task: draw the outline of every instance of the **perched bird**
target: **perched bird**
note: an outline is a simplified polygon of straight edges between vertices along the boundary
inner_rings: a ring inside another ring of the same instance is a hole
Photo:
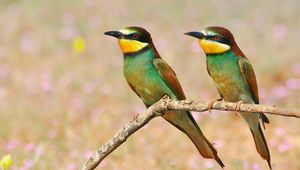
[[[251,103],[259,104],[258,88],[254,71],[249,61],[237,45],[231,32],[223,27],[213,26],[205,29],[200,32],[188,32],[184,34],[199,38],[199,43],[206,55],[207,70],[209,74],[214,81],[221,98],[222,98],[226,101],[235,102]],[[241,116],[245,119],[249,126],[255,142],[256,148],[261,157],[267,161],[270,168],[271,169],[270,155],[266,140],[263,133],[259,120],[262,120],[262,124],[269,123],[268,118],[262,113],[253,113],[241,112]]]
[[[124,57],[124,74],[127,81],[132,90],[139,96],[147,107],[150,106],[159,100],[165,95],[168,95],[171,99],[178,100],[182,100],[186,99],[185,95],[177,78],[175,73],[169,65],[161,58],[154,45],[151,36],[145,29],[138,27],[130,27],[116,31],[111,31],[105,32],[105,35],[113,36],[117,38]],[[216,150],[203,134],[189,111],[167,111],[162,117],[187,135],[192,141],[202,156],[206,158],[214,159],[219,163],[222,168],[224,165],[218,156]]]

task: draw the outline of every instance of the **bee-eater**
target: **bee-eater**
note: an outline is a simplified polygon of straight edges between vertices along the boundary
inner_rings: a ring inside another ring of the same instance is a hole
[[[223,27],[213,26],[205,29],[199,32],[187,32],[186,34],[195,37],[199,39],[199,43],[206,55],[207,70],[209,74],[214,81],[220,96],[226,101],[235,102],[239,102],[255,104],[259,103],[258,89],[254,71],[249,61],[237,45],[231,32]],[[262,124],[269,123],[268,118],[262,113],[255,113],[241,112],[241,116],[245,119],[249,126],[255,142],[256,148],[261,157],[267,161],[270,168],[271,168],[270,155],[266,140],[263,133],[259,120],[262,120]]]
[[[171,99],[178,100],[182,100],[186,99],[185,95],[177,78],[175,73],[172,69],[160,56],[154,45],[150,34],[145,29],[138,27],[129,27],[116,31],[111,31],[105,32],[105,35],[113,36],[117,38],[124,57],[124,75],[130,87],[142,100],[147,108],[159,100],[165,95],[168,95]],[[186,111],[167,111],[162,117],[187,135],[192,141],[202,156],[206,158],[214,159],[219,163],[222,168],[224,165],[218,156],[216,150],[203,134],[190,112]]]

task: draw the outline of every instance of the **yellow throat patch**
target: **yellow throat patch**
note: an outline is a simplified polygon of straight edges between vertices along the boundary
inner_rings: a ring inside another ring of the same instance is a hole
[[[228,45],[213,41],[204,39],[200,39],[199,42],[200,45],[206,54],[218,54],[223,53],[229,50],[231,47]]]
[[[140,51],[142,49],[148,45],[148,43],[145,43],[134,40],[126,39],[119,39],[119,43],[120,47],[124,54],[125,53],[132,53]]]

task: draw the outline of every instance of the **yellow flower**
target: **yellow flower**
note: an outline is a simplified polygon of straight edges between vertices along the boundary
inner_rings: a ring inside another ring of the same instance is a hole
[[[79,37],[75,37],[77,38],[73,39],[72,43],[73,51],[74,53],[79,55],[80,54],[84,52],[85,50],[85,40],[84,42],[83,38]]]
[[[10,156],[9,154],[4,156],[3,156],[0,161],[0,166],[2,169],[3,170],[9,170],[9,168],[12,164],[11,154]]]

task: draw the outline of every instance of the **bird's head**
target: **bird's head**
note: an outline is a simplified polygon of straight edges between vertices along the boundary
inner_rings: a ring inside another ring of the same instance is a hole
[[[223,27],[215,26],[211,26],[199,32],[188,32],[184,34],[189,35],[199,39],[199,43],[202,48],[206,54],[219,54],[224,53],[235,47],[236,45],[234,38],[231,32],[227,29]]]
[[[112,36],[118,38],[120,47],[122,51],[124,54],[140,52],[139,51],[149,46],[153,46],[151,36],[144,28],[138,27],[127,27],[127,28],[119,30],[120,31],[110,31],[103,33],[106,35]]]

